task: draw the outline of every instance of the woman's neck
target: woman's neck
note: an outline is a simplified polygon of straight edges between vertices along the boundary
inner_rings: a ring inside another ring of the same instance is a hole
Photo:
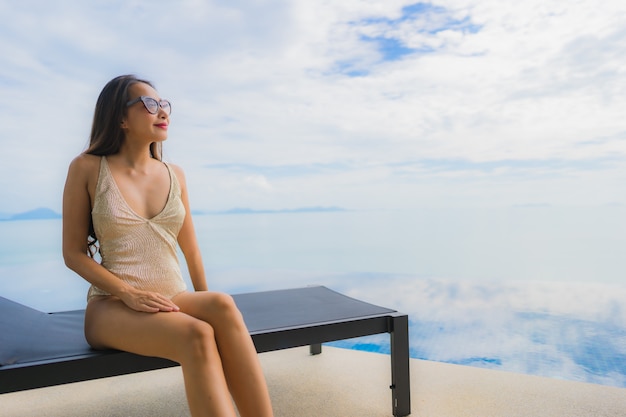
[[[121,163],[132,169],[140,170],[153,161],[149,146],[131,146],[125,143],[115,157]]]

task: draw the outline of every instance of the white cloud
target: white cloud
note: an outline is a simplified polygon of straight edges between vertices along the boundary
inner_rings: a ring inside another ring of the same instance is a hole
[[[394,308],[409,315],[411,322],[410,345],[414,356],[440,361],[617,386],[624,386],[626,380],[618,359],[626,354],[624,327],[626,323],[626,311],[623,307],[626,296],[626,286],[585,283],[527,282],[490,282],[411,278],[410,276],[379,276],[374,280],[362,281],[357,285],[347,277],[344,291],[354,297]],[[375,343],[384,344],[389,342],[380,337]]]
[[[620,284],[613,284],[582,282],[518,281],[511,280],[497,281],[411,278],[410,276],[378,276],[376,281],[369,281],[361,287],[352,285],[345,290],[352,296],[380,305],[391,305],[420,321],[453,323],[461,327],[470,326],[474,323],[490,323],[485,330],[496,334],[501,325],[510,321],[513,315],[529,313],[589,322],[608,323],[622,329],[626,324],[626,310],[623,306],[623,302],[626,298],[626,287]]]
[[[623,115],[626,84],[622,60],[626,47],[626,33],[623,29],[625,6],[618,2],[498,1],[447,1],[410,9],[410,1],[276,1],[190,2],[133,2],[26,2],[1,4],[0,83],[4,93],[0,99],[0,142],[5,150],[0,169],[0,194],[12,197],[3,201],[2,211],[14,211],[40,205],[59,207],[54,195],[61,188],[67,162],[85,146],[95,97],[106,81],[119,73],[133,72],[153,80],[162,93],[174,102],[173,124],[165,152],[188,171],[190,184],[225,180],[213,186],[213,194],[194,188],[201,209],[224,209],[227,201],[237,206],[254,206],[262,201],[247,201],[227,175],[204,172],[202,166],[212,163],[241,163],[262,166],[349,163],[358,175],[315,175],[271,180],[275,200],[261,200],[274,207],[309,204],[309,196],[354,207],[368,205],[368,197],[375,192],[388,207],[433,205],[495,205],[540,202],[556,204],[603,204],[622,200],[616,187],[626,178],[624,163],[582,171],[572,162],[568,176],[538,185],[533,179],[555,159],[582,163],[609,157],[622,162],[626,157]],[[477,162],[530,160],[547,162],[514,179],[506,176],[507,168],[465,177],[458,171],[405,171],[401,181],[385,165],[437,159]],[[384,60],[376,42],[363,40],[362,36],[385,38],[409,48],[432,48],[433,52],[401,55],[398,60]],[[42,182],[30,174],[32,165],[54,174]],[[432,181],[449,192],[434,192],[423,181]],[[507,198],[492,199],[504,182]],[[12,184],[17,178],[21,185],[17,192]]]

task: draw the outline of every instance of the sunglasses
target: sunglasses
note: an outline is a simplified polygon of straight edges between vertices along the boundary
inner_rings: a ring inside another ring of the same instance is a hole
[[[128,107],[140,101],[142,102],[146,110],[151,114],[158,114],[159,107],[165,111],[169,116],[171,113],[171,103],[167,100],[162,100],[158,101],[151,97],[145,96],[141,96],[132,100],[127,103],[127,107]]]

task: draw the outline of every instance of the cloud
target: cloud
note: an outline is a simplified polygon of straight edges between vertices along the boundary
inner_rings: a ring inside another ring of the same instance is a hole
[[[212,170],[222,170],[231,172],[250,173],[262,173],[267,176],[276,177],[295,177],[319,174],[328,172],[333,173],[352,169],[348,165],[344,164],[336,163],[332,164],[292,165],[263,166],[257,165],[233,164],[210,164],[205,167]]]
[[[411,322],[410,346],[412,356],[432,360],[623,387],[626,386],[626,369],[623,364],[626,357],[626,310],[623,306],[626,299],[626,286],[583,283],[529,282],[491,282],[427,279],[405,276],[379,276],[374,280],[360,280],[360,285],[356,285],[346,276],[343,290],[352,296],[380,305],[391,306],[409,315]],[[388,341],[385,336],[341,342],[336,345],[388,352]]]
[[[415,206],[426,200],[440,205],[515,204],[517,199],[556,204],[602,204],[614,200],[626,171],[612,162],[625,158],[623,112],[626,83],[621,63],[626,35],[619,17],[625,6],[616,1],[604,2],[602,9],[590,0],[571,5],[553,1],[454,1],[427,3],[404,1],[295,1],[179,2],[175,7],[165,2],[82,2],[66,0],[53,6],[45,2],[2,3],[1,12],[0,102],[1,142],[6,150],[0,169],[0,194],[6,197],[1,211],[13,212],[44,205],[57,209],[67,164],[86,144],[94,101],[104,83],[119,73],[136,73],[154,81],[162,94],[172,100],[174,111],[166,155],[185,168],[200,209],[226,209],[217,205],[255,206],[233,188],[228,175],[200,178],[206,165],[290,167],[295,175],[272,183],[276,207],[328,204],[352,207],[367,204],[369,195],[381,193],[389,207]],[[469,171],[466,195],[448,182],[432,183],[449,191],[438,193],[418,180],[461,178]],[[500,193],[503,172],[490,166],[521,175],[505,184],[512,196],[496,200],[488,196]],[[556,170],[569,175],[545,182],[538,188],[536,178]],[[310,169],[347,165],[344,171]],[[399,176],[397,166],[418,160],[410,170],[407,164]],[[418,161],[443,161],[422,172],[429,165]],[[578,190],[565,199],[560,190]],[[324,201],[309,202],[311,194]],[[459,164],[474,168],[459,171]],[[480,172],[480,186],[473,183]],[[209,180],[226,182],[208,185]]]
[[[246,176],[244,179],[245,183],[253,188],[258,189],[265,191],[271,191],[272,187],[267,178],[261,175],[254,175],[250,176]]]
[[[445,51],[450,49],[462,42],[463,35],[476,33],[480,30],[480,26],[473,24],[468,15],[459,16],[460,13],[427,3],[417,3],[402,7],[400,16],[394,18],[382,17],[367,18],[353,23],[360,34],[360,40],[367,42],[373,42],[377,47],[383,61],[394,61],[413,54],[420,54]]]

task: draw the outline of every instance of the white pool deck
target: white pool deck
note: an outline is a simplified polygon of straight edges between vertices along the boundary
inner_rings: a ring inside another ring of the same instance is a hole
[[[412,416],[427,417],[538,417],[593,417],[626,416],[626,389],[497,371],[412,359],[410,363],[411,369]],[[276,417],[391,417],[390,373],[389,356],[380,354],[327,347],[321,355],[309,356],[307,347],[260,354],[272,398]],[[1,395],[0,396],[0,415],[7,417],[71,417],[75,416],[104,417],[118,416],[165,417],[189,416],[185,398],[180,367]]]

